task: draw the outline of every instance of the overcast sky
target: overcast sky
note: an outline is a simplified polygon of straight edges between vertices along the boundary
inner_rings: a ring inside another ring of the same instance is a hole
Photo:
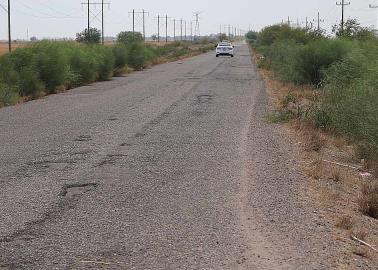
[[[147,34],[157,33],[157,21],[155,17],[159,14],[189,21],[194,20],[193,11],[201,11],[201,34],[218,33],[221,25],[231,25],[238,28],[247,30],[250,28],[258,30],[267,25],[278,23],[289,16],[293,23],[305,21],[306,16],[311,20],[316,18],[318,10],[323,20],[322,27],[328,29],[341,18],[341,8],[335,5],[335,0],[272,0],[268,1],[254,0],[183,0],[140,0],[136,1],[126,0],[109,0],[111,6],[105,8],[105,36],[114,36],[120,31],[132,29],[132,18],[127,13],[133,9],[140,11],[144,9],[150,13],[146,18]],[[30,37],[35,35],[39,38],[74,37],[76,32],[83,30],[86,26],[86,8],[80,4],[83,0],[11,0],[12,8],[13,38],[20,39],[26,38],[28,30]],[[378,5],[378,0],[351,0],[351,5],[346,8],[346,17],[358,18],[363,25],[376,27],[378,9],[370,9],[369,4]],[[6,13],[0,6],[0,39],[7,39],[7,20]],[[93,27],[101,28],[101,23],[95,19],[91,23]],[[141,31],[142,27],[140,18],[137,22],[137,30]],[[93,13],[98,13],[101,8],[92,6]],[[8,0],[0,0],[0,4],[6,7]],[[169,22],[171,36],[173,34],[173,22]],[[101,2],[101,0],[91,0],[91,2]]]

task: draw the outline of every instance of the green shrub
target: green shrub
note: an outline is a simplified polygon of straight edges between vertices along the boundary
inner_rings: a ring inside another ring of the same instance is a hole
[[[96,69],[98,77],[98,80],[108,80],[112,77],[114,68],[115,59],[112,51],[110,48],[98,45],[92,47],[91,48],[93,52],[96,56],[97,63],[96,64]]]
[[[89,28],[89,32],[88,29],[86,29],[81,32],[76,34],[76,41],[80,43],[95,44],[96,44],[100,43],[101,37],[101,31],[95,28]]]
[[[1,85],[0,102],[1,106],[8,105],[14,103],[18,96],[25,96],[33,98],[39,96],[41,92],[53,93],[60,89],[65,89],[78,86],[98,80],[107,80],[111,78],[115,72],[119,74],[124,71],[125,67],[130,66],[137,70],[143,69],[149,62],[156,58],[161,56],[169,58],[179,56],[191,52],[188,43],[177,42],[160,47],[146,45],[140,42],[134,42],[128,45],[122,44],[118,44],[113,47],[108,47],[95,44],[81,44],[74,42],[62,42],[42,41],[33,43],[23,48],[19,48],[13,52],[0,57],[0,79]]]
[[[128,62],[129,66],[136,70],[140,70],[144,68],[146,64],[147,60],[145,53],[145,49],[146,49],[144,45],[139,43],[134,43],[129,46],[128,57]]]
[[[45,89],[43,82],[39,78],[39,74],[37,68],[37,63],[33,53],[30,48],[26,49],[27,48],[17,50],[11,54],[4,55],[0,60],[0,72],[1,80],[11,86],[17,86],[19,96],[36,96]]]
[[[364,145],[376,153],[376,159],[378,157],[378,79],[376,75],[378,72],[378,43],[372,43],[358,42],[350,53],[341,61],[335,63],[325,71],[326,75],[324,90],[325,99],[319,109],[318,114],[323,114],[327,116],[327,121],[324,125],[331,126],[353,138],[357,141],[363,142]]]
[[[320,94],[318,100],[311,100],[304,117],[311,119],[316,127],[328,129],[345,134],[363,146],[364,157],[378,159],[378,39],[373,37],[368,29],[362,28],[354,21],[350,21],[342,33],[338,32],[339,38],[326,38],[319,32],[312,32],[301,29],[295,29],[285,25],[277,25],[265,28],[259,34],[255,46],[266,58],[260,62],[260,66],[271,69],[281,80],[298,84],[311,84],[318,87]],[[269,119],[274,122],[290,119],[293,115],[283,110],[270,115]],[[284,106],[292,101],[292,96],[282,101]]]
[[[143,36],[140,32],[124,31],[125,32],[120,32],[117,36],[117,42],[123,44],[128,45],[134,43],[141,43],[144,41],[144,37]]]
[[[45,86],[43,82],[38,78],[38,72],[34,69],[31,67],[26,66],[26,67],[21,68],[18,72],[18,76],[19,76],[17,84],[18,85],[19,93],[20,96],[27,96],[34,97],[38,96],[41,92],[45,90]]]
[[[257,36],[257,44],[260,46],[269,46],[278,41],[289,40],[301,44],[305,44],[309,42],[313,38],[308,31],[302,28],[292,28],[284,23],[283,25],[275,25],[264,28]]]
[[[7,84],[0,82],[0,107],[10,105],[12,105],[16,103],[19,97],[17,93],[17,89],[16,87],[12,87]]]
[[[38,71],[40,80],[45,84],[48,93],[55,93],[56,87],[69,84],[69,72],[70,68],[69,63],[69,58],[67,54],[63,45],[61,44],[47,41],[43,41],[35,44],[30,47],[35,58],[36,63],[36,67],[35,67]]]
[[[126,46],[122,44],[119,44],[114,47],[113,48],[113,54],[115,59],[115,63],[114,64],[115,68],[120,69],[124,68],[127,65],[128,61],[128,50]]]
[[[323,75],[325,70],[335,63],[342,60],[348,53],[351,48],[351,44],[348,42],[340,40],[316,40],[302,47],[297,53],[294,64],[294,68],[296,71],[298,76],[295,83],[302,84],[309,84],[318,85],[322,81],[324,77]]]
[[[69,57],[70,71],[77,75],[70,79],[71,86],[77,86],[92,82],[96,80],[97,73],[96,72],[96,56],[90,50],[81,48],[76,48],[76,46],[71,49]]]

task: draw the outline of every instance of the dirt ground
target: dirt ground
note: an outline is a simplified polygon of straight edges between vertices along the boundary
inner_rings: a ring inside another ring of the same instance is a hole
[[[334,254],[339,269],[378,269],[378,254],[377,250],[378,240],[378,220],[367,216],[360,212],[359,201],[362,195],[361,190],[362,186],[378,180],[365,168],[364,161],[356,158],[353,143],[342,137],[315,129],[310,124],[300,120],[293,120],[283,125],[287,134],[295,142],[301,157],[299,161],[303,174],[307,179],[306,184],[309,196],[318,207],[317,212],[328,220],[335,248],[338,254]],[[272,110],[277,109],[286,95],[294,95],[300,103],[308,101],[315,92],[309,87],[300,87],[279,82],[270,71],[260,69],[260,73],[264,79],[270,100]],[[259,61],[256,55],[253,60]]]
[[[8,52],[8,43],[0,42],[0,55],[2,55]],[[12,43],[12,49],[18,48],[26,45],[24,44],[26,43]]]

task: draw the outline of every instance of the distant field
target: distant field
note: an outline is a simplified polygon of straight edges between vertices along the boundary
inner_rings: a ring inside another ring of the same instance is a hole
[[[2,42],[0,42],[0,55],[2,55],[8,52],[8,43]],[[163,46],[167,44],[166,42],[160,42],[148,41],[145,43],[158,46]],[[20,43],[13,43],[12,45],[12,49],[25,46],[26,43],[18,42]],[[106,46],[112,46],[115,44],[112,42],[106,42]],[[172,41],[167,42],[170,43],[172,43]]]
[[[4,54],[8,52],[8,43],[5,43],[1,42],[0,45],[0,55]],[[25,46],[25,43],[13,43],[12,45],[12,49],[14,49],[20,47]]]

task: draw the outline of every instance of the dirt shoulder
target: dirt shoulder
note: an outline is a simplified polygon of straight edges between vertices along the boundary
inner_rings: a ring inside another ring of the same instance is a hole
[[[308,204],[314,206],[313,211],[323,220],[322,224],[325,235],[321,236],[309,233],[304,241],[310,241],[321,238],[326,239],[325,244],[329,253],[323,253],[319,254],[318,260],[328,259],[332,261],[332,269],[376,269],[378,265],[378,252],[374,250],[378,240],[378,220],[361,213],[361,202],[364,198],[361,192],[376,180],[365,168],[364,162],[356,158],[353,144],[343,137],[317,130],[305,121],[296,119],[284,123],[271,125],[279,125],[283,131],[283,136],[287,137],[292,142],[291,146],[296,153],[295,162],[299,169],[299,173],[303,176],[304,190],[304,197]],[[275,111],[283,102],[287,102],[288,97],[293,97],[296,101],[296,105],[300,111],[300,105],[307,102],[316,92],[308,87],[297,87],[293,85],[282,83],[275,79],[271,72],[259,68],[259,72],[265,83],[271,111]],[[258,62],[259,55],[254,54],[253,61]]]

